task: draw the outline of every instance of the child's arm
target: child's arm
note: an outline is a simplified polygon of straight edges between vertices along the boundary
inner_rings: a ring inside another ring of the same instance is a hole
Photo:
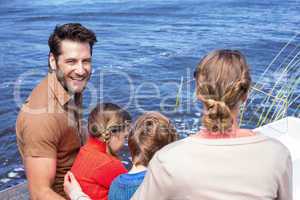
[[[71,172],[67,172],[67,173],[64,178],[64,189],[66,193],[70,198],[72,200],[91,200],[90,197],[83,192],[79,184],[74,176]]]

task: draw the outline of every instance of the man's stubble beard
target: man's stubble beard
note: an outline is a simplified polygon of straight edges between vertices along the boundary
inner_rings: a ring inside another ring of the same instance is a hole
[[[55,61],[56,63],[56,70],[53,70],[55,73],[58,80],[66,91],[70,94],[73,95],[78,94],[82,94],[84,90],[86,87],[86,85],[85,85],[81,91],[82,92],[74,92],[70,86],[69,88],[66,79],[65,81],[65,76],[64,72],[60,69],[60,66],[59,66],[57,61]],[[86,84],[89,80],[91,75],[91,73],[90,73],[87,78],[86,80]]]

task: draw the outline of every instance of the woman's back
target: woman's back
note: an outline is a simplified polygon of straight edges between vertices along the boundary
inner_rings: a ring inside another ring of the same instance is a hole
[[[265,200],[278,199],[291,200],[291,191],[285,191],[291,188],[291,163],[289,151],[279,142],[262,135],[256,135],[256,136],[228,139],[205,139],[193,136],[170,145],[158,152],[150,163],[149,170],[142,185],[138,190],[133,199],[181,199],[195,199],[216,200],[214,199],[247,200]]]

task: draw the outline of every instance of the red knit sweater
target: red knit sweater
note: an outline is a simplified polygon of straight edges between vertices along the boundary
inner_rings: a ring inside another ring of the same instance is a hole
[[[109,188],[114,178],[123,173],[126,173],[127,171],[121,162],[116,158],[106,153],[106,144],[94,138],[90,137],[85,145],[81,148],[71,169],[71,170],[80,184],[84,193],[86,193],[91,199],[96,200],[107,200]]]

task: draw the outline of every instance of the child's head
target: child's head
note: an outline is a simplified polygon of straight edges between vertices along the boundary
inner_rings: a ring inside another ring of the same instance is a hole
[[[250,87],[251,81],[249,70],[245,57],[238,51],[232,50],[218,50],[210,53],[202,59],[199,65],[198,65],[194,74],[196,81],[196,89],[197,97],[204,103],[205,111],[203,118],[203,124],[209,131],[218,132],[224,132],[232,128],[233,120],[231,113],[232,111],[236,111],[240,104],[242,102],[246,99],[248,91]]]
[[[128,144],[131,154],[133,160],[133,164],[147,166],[149,162],[155,153],[157,151],[166,145],[178,139],[178,135],[175,128],[169,119],[163,115],[158,112],[147,112],[142,115],[137,119],[132,128],[129,134]]]
[[[120,150],[124,144],[125,139],[128,134],[127,128],[131,120],[130,114],[117,105],[110,103],[103,103],[97,105],[91,112],[88,118],[88,130],[91,136],[96,138],[107,144],[109,152],[113,155],[116,155],[116,152]]]

